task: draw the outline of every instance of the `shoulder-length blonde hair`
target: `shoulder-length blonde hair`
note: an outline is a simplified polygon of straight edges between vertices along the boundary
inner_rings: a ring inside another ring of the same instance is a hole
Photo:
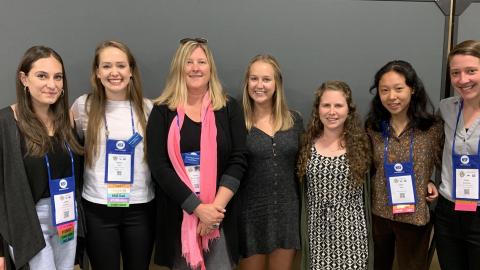
[[[101,81],[97,76],[97,70],[99,66],[100,56],[101,52],[106,48],[112,47],[120,50],[126,54],[130,68],[132,76],[127,86],[127,97],[132,103],[139,122],[144,133],[146,126],[146,114],[144,110],[144,106],[142,88],[140,77],[140,73],[133,55],[127,46],[123,43],[118,41],[109,40],[102,42],[97,46],[91,68],[90,81],[92,89],[88,96],[85,108],[88,117],[88,121],[85,144],[85,156],[86,164],[91,167],[94,159],[98,155],[100,129],[104,124],[104,119],[106,103],[106,97],[105,88]],[[145,141],[143,146],[146,147]]]
[[[368,137],[361,125],[360,119],[356,111],[356,107],[353,102],[351,89],[345,82],[339,81],[326,81],[315,91],[315,99],[312,110],[311,117],[307,130],[303,136],[302,141],[297,170],[300,181],[302,181],[306,173],[306,169],[308,161],[311,157],[311,148],[315,140],[323,134],[324,126],[320,119],[318,110],[323,93],[328,90],[342,92],[345,96],[348,107],[348,115],[344,125],[343,139],[345,143],[347,157],[350,167],[351,175],[351,179],[354,186],[360,186],[364,181],[365,175],[370,167],[371,160],[370,155],[370,145]]]
[[[187,88],[185,78],[185,66],[189,57],[196,48],[201,48],[205,52],[210,69],[209,94],[211,99],[213,110],[218,110],[226,106],[227,97],[221,84],[218,75],[212,52],[208,47],[206,42],[200,42],[193,39],[184,43],[180,43],[171,62],[166,84],[161,95],[153,101],[156,104],[167,104],[170,110],[175,110],[179,104],[183,104],[187,99]]]
[[[276,59],[272,56],[267,54],[263,55],[258,54],[251,59],[245,73],[243,85],[243,95],[242,100],[247,130],[250,130],[254,125],[254,102],[248,92],[248,84],[251,66],[255,63],[260,61],[269,64],[272,68],[274,72],[275,91],[272,97],[272,107],[273,125],[274,131],[287,130],[293,126],[293,117],[287,105],[283,84],[283,79],[280,67]]]
[[[59,54],[51,48],[43,46],[33,46],[25,52],[19,64],[16,74],[16,92],[17,98],[16,113],[17,123],[20,131],[25,138],[27,155],[39,157],[45,155],[52,146],[46,125],[37,117],[32,106],[32,101],[28,87],[24,86],[21,80],[21,73],[27,75],[30,71],[34,63],[40,59],[52,57],[56,59],[61,65],[63,78],[63,87],[62,92],[54,104],[51,104],[49,108],[53,115],[53,125],[55,137],[67,143],[73,151],[78,154],[83,154],[83,148],[77,141],[72,128],[69,115],[67,79],[64,66],[63,61]]]

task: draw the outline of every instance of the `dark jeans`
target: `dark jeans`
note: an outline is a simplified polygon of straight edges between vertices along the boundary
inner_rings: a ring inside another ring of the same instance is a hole
[[[477,207],[477,212],[463,212],[454,210],[454,203],[440,196],[436,209],[435,233],[438,259],[442,270],[480,270],[480,214]]]
[[[132,204],[127,208],[115,208],[104,205],[94,203],[83,200],[85,211],[87,230],[87,251],[90,261],[93,270],[120,270],[120,252],[122,258],[124,270],[148,270],[153,247],[154,235],[155,205],[154,201],[142,204]]]
[[[379,270],[391,270],[392,268],[395,255],[396,255],[399,269],[418,270],[426,270],[428,262],[428,252],[432,227],[430,223],[423,226],[419,226],[385,219],[375,215],[372,215],[374,247],[374,269]]]

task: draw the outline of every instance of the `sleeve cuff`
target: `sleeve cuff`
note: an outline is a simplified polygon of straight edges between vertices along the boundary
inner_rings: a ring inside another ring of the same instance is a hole
[[[220,181],[220,186],[223,186],[233,191],[233,193],[236,193],[239,187],[240,183],[241,182],[237,179],[231,176],[227,175],[222,175],[222,177]]]
[[[199,198],[193,193],[182,203],[181,208],[185,210],[188,214],[192,214],[193,212],[201,202]]]
[[[4,242],[2,237],[0,234],[0,257],[5,257],[4,248]]]

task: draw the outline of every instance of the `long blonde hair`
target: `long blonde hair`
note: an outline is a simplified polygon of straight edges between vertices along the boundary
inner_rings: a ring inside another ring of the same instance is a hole
[[[367,135],[362,127],[358,114],[356,112],[356,107],[353,102],[351,89],[345,82],[339,81],[325,81],[315,92],[315,100],[313,104],[310,123],[302,139],[302,143],[298,161],[297,172],[301,182],[306,173],[306,169],[308,161],[311,157],[311,148],[315,140],[323,134],[324,126],[320,119],[318,110],[321,98],[325,91],[330,90],[342,92],[345,96],[348,107],[348,115],[344,125],[343,138],[345,142],[347,158],[349,162],[352,182],[355,186],[360,186],[364,181],[365,175],[370,167],[371,159],[370,143]]]
[[[166,82],[165,88],[160,96],[154,100],[154,104],[167,104],[170,110],[175,110],[179,104],[183,104],[187,99],[187,88],[185,80],[185,67],[187,60],[196,48],[202,48],[206,55],[210,68],[209,94],[211,99],[213,110],[218,110],[226,106],[227,98],[218,76],[216,67],[211,50],[208,47],[206,42],[200,42],[196,40],[190,40],[179,45],[171,62],[168,76]]]
[[[127,86],[127,97],[132,103],[139,122],[143,131],[146,129],[146,115],[144,108],[143,96],[139,70],[136,63],[134,56],[126,45],[118,41],[109,40],[101,43],[96,48],[93,62],[91,68],[90,80],[92,89],[88,96],[87,101],[85,104],[85,109],[87,113],[88,121],[85,144],[85,160],[87,165],[91,167],[96,156],[98,155],[100,130],[103,125],[107,98],[106,97],[105,88],[96,74],[99,64],[100,53],[106,48],[113,47],[118,49],[125,53],[128,59],[128,63],[130,67],[132,76]],[[144,141],[144,148],[147,146]]]
[[[272,107],[273,127],[274,131],[287,130],[291,128],[294,123],[292,114],[288,108],[285,96],[283,84],[283,80],[280,67],[276,59],[270,55],[257,55],[251,59],[245,73],[243,85],[243,102],[242,100],[247,130],[250,130],[254,125],[254,102],[248,94],[248,84],[251,66],[255,63],[260,61],[271,65],[274,71],[275,91],[272,97]]]

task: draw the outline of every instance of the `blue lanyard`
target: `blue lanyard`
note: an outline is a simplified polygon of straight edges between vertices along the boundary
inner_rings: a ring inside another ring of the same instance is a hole
[[[74,167],[74,162],[72,153],[70,148],[68,144],[66,142],[65,145],[69,153],[70,158],[71,162],[72,176],[75,174]],[[51,168],[48,157],[48,155],[47,153],[44,157],[47,167],[48,176],[49,180],[52,180],[51,173]]]
[[[136,134],[135,133],[134,122],[133,112],[131,104],[131,100],[130,102],[130,107],[131,119],[132,135]],[[108,141],[109,137],[109,133],[107,121],[106,115],[104,113],[105,131],[106,138]]]
[[[456,133],[458,126],[459,121],[461,113],[463,109],[463,101],[462,99],[459,110],[457,114],[457,116],[455,128],[453,135],[452,155],[453,156],[455,156],[455,143]],[[478,152],[480,153],[480,137],[479,139],[477,151]]]
[[[388,148],[390,132],[390,127],[387,122],[387,124],[384,125],[386,130],[385,134],[384,147],[384,164],[388,164]],[[414,131],[412,127],[412,129],[410,139],[410,151],[409,156],[410,160],[408,161],[412,162],[413,158],[413,146],[414,140],[413,142],[414,135]]]

